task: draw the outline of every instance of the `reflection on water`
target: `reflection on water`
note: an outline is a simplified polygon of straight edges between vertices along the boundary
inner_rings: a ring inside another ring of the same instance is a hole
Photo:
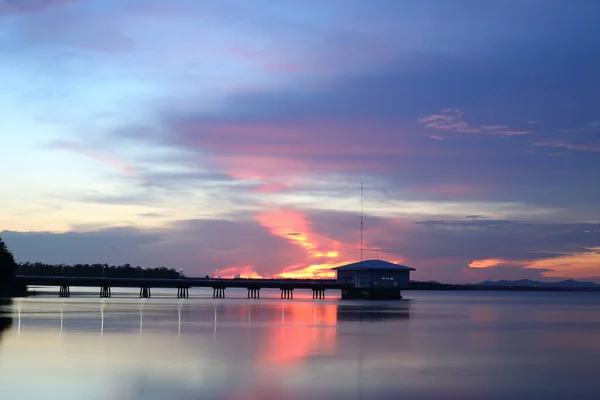
[[[0,298],[0,343],[4,332],[12,327],[12,316],[11,311],[12,311],[10,307],[12,303],[11,300],[5,299]]]
[[[141,399],[397,399],[530,399],[597,398],[600,388],[595,375],[600,365],[600,346],[595,338],[600,336],[600,296],[589,294],[537,294],[427,293],[411,292],[412,301],[380,302],[351,302],[335,300],[225,299],[39,298],[0,303],[0,383],[2,399]]]
[[[410,300],[402,300],[393,304],[383,305],[376,303],[367,303],[347,305],[341,304],[337,307],[337,319],[340,321],[379,321],[395,319],[405,319],[410,317]]]

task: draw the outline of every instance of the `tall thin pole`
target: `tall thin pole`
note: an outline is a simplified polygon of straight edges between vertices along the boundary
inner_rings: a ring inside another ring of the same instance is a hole
[[[361,208],[360,223],[361,227],[360,238],[360,258],[362,264],[363,258],[363,184],[361,181]]]

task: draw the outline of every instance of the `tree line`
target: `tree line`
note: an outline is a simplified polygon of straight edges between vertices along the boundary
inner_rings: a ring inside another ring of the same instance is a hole
[[[39,262],[34,262],[16,263],[13,255],[0,236],[0,287],[9,285],[16,274],[23,275],[50,276],[104,277],[127,278],[153,278],[162,279],[179,278],[184,277],[182,273],[172,268],[168,268],[163,266],[158,268],[144,268],[140,266],[133,266],[129,264],[118,265],[98,264],[77,264],[73,265],[61,264],[51,264]]]
[[[51,276],[98,277],[131,278],[151,278],[162,279],[179,278],[183,275],[178,271],[172,268],[168,268],[163,266],[158,268],[144,268],[140,266],[133,266],[129,264],[117,265],[99,264],[76,264],[72,265],[62,264],[49,264],[38,262],[28,262],[17,264],[15,272],[20,275]]]

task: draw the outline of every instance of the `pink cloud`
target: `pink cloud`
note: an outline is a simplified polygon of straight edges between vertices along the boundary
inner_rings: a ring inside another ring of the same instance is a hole
[[[443,137],[438,135],[429,135],[429,138],[436,140],[442,141],[447,140]]]
[[[265,276],[261,275],[255,271],[253,266],[249,265],[242,266],[233,266],[216,270],[213,277],[232,278],[238,277],[243,278],[254,278],[252,279],[261,278],[267,278],[273,276]]]
[[[265,185],[258,190],[265,192],[285,190],[293,186],[293,177],[322,173],[346,173],[354,171],[389,172],[398,167],[382,161],[387,157],[413,156],[417,154],[426,154],[430,156],[441,153],[439,149],[420,147],[413,143],[410,132],[393,123],[349,119],[341,121],[335,120],[318,120],[271,123],[259,122],[238,123],[222,122],[175,122],[172,126],[173,135],[167,139],[175,145],[189,149],[194,148],[201,150],[204,158],[215,168],[219,169],[238,179],[253,179],[262,181]]]

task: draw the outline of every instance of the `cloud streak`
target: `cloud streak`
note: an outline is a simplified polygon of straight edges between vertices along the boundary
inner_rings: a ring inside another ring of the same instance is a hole
[[[600,144],[581,144],[571,143],[559,141],[550,141],[546,142],[540,142],[534,143],[534,146],[543,147],[550,147],[566,149],[571,150],[596,152],[600,151]]]
[[[110,167],[125,176],[132,178],[139,178],[141,174],[138,169],[119,159],[108,154],[101,150],[94,149],[80,143],[65,141],[55,141],[46,146],[50,149],[66,150],[79,155],[82,155],[97,162]]]
[[[463,117],[464,113],[460,109],[454,108],[441,109],[440,113],[434,114],[418,119],[418,122],[422,123],[428,128],[439,130],[454,131],[462,133],[477,133],[495,135],[505,135],[509,136],[514,135],[526,135],[534,133],[528,130],[512,130],[508,125],[488,125],[474,126],[466,122]]]

